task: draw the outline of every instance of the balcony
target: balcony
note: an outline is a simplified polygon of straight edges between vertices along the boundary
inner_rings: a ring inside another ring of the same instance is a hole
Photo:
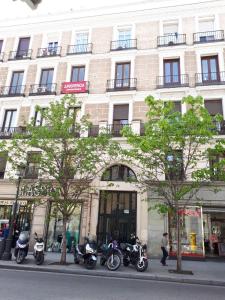
[[[56,93],[57,84],[56,83],[52,83],[50,84],[46,84],[32,85],[30,86],[29,95],[55,95]]]
[[[0,55],[0,61],[3,62],[5,57],[5,53],[3,52],[1,52]]]
[[[60,56],[61,54],[61,47],[57,46],[59,47],[45,48],[39,48],[38,50],[37,57],[40,58],[45,57],[49,57]]]
[[[132,90],[136,90],[137,83],[137,79],[135,78],[129,78],[125,79],[121,79],[107,80],[107,84],[106,91],[108,92],[125,91]]]
[[[16,86],[1,86],[0,89],[0,97],[14,97],[25,96],[25,87],[27,86],[23,85],[18,85]]]
[[[73,45],[69,45],[67,51],[67,55],[72,55],[85,54],[92,53],[92,45],[93,47],[92,43],[89,43],[85,44],[81,44]]]
[[[8,139],[12,138],[13,134],[18,134],[25,133],[27,132],[25,127],[4,127],[0,128],[0,139]]]
[[[133,49],[137,49],[137,39],[130,39],[126,40],[123,40],[111,41],[111,45],[110,50],[113,51],[117,51]]]
[[[225,120],[224,120],[221,122],[216,121],[215,124],[216,128],[215,129],[218,135],[225,135]]]
[[[224,85],[225,83],[225,72],[213,72],[209,73],[199,73],[195,74],[195,82],[196,86],[200,86],[217,85]]]
[[[38,178],[39,168],[36,166],[28,166],[25,168],[25,172],[24,179],[36,179]]]
[[[80,81],[78,82],[66,82],[62,83],[61,89],[61,93],[64,94],[71,94],[84,93],[88,93],[89,91],[89,81]]]
[[[123,136],[121,130],[122,132],[122,129],[126,126],[132,127],[131,126],[131,124],[109,124],[111,125],[107,125],[107,132],[113,136],[114,137],[121,137]]]
[[[9,55],[8,60],[18,60],[31,59],[31,56],[33,51],[32,49],[28,49],[28,50],[10,51]]]
[[[89,127],[88,132],[88,136],[91,137],[97,137],[99,134],[99,125],[91,125],[91,127]]]
[[[225,40],[224,39],[224,32],[223,30],[219,30],[217,31],[212,31],[202,32],[198,32],[193,34],[193,40],[194,44],[207,43],[221,41]]]
[[[158,89],[163,88],[171,88],[184,87],[188,87],[189,85],[189,76],[186,74],[180,74],[182,75],[164,76],[158,76],[156,80],[157,82],[157,87]]]
[[[157,46],[160,47],[164,47],[180,45],[186,44],[186,34],[181,34],[173,33],[175,34],[170,34],[162,36],[158,36],[157,39]]]

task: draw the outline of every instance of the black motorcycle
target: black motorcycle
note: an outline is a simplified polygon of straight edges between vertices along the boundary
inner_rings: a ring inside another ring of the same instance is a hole
[[[85,243],[83,244],[76,245],[74,252],[74,260],[75,264],[79,264],[82,261],[88,270],[89,269],[94,269],[96,265],[97,261],[97,245],[95,241],[91,241],[87,238],[85,238]]]
[[[104,244],[101,246],[102,254],[100,261],[100,263],[102,266],[106,264],[107,268],[111,271],[115,271],[116,270],[120,267],[122,254],[118,246],[118,244],[116,240],[112,240],[108,245],[106,244]]]
[[[23,263],[28,253],[29,243],[29,235],[28,231],[22,231],[19,236],[18,240],[17,240],[15,249],[14,253],[15,259],[16,257],[16,262],[19,264]]]
[[[147,252],[147,246],[146,244],[142,245],[138,237],[132,235],[131,240],[132,240],[131,244],[129,243],[121,243],[120,246],[122,250],[123,254],[123,263],[125,267],[129,266],[129,264],[131,264],[135,266],[137,271],[142,272],[143,272],[147,269],[148,265]]]

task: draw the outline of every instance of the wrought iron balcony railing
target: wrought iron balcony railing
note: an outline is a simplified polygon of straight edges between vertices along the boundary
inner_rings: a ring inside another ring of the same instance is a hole
[[[93,44],[91,43],[88,43],[84,44],[79,44],[73,45],[69,45],[67,51],[67,55],[79,54],[83,54],[92,53],[92,48]]]
[[[137,49],[137,39],[130,39],[126,40],[121,40],[111,41],[111,48],[110,46],[111,51],[116,51],[132,49]]]
[[[173,46],[179,45],[186,44],[186,34],[182,34],[172,33],[174,34],[169,34],[162,36],[158,36],[157,39],[157,45],[158,47]]]
[[[8,139],[12,138],[13,134],[18,133],[18,134],[25,133],[26,133],[26,128],[24,127],[4,127],[0,128],[0,139]]]
[[[31,59],[32,54],[33,50],[32,49],[28,49],[28,50],[10,51],[9,55],[8,60],[18,60],[27,59]]]
[[[39,48],[38,51],[37,56],[38,58],[45,57],[59,56],[61,55],[61,51],[62,47],[58,46],[59,47],[55,47]]]
[[[116,91],[132,90],[136,90],[137,84],[137,79],[135,78],[128,78],[124,79],[121,79],[107,80],[107,86],[106,88],[107,92]]]
[[[189,85],[189,76],[186,74],[182,74],[180,75],[176,75],[162,76],[158,76],[156,80],[157,82],[157,88],[169,88],[184,87],[188,87]]]
[[[27,166],[25,169],[24,179],[37,179],[38,177],[39,170],[38,166]]]
[[[56,93],[57,84],[55,83],[50,83],[48,84],[44,84],[32,85],[30,86],[29,95],[55,95]]]
[[[27,86],[23,85],[18,85],[16,86],[1,86],[0,89],[0,97],[12,97],[25,96],[25,87]]]
[[[218,135],[225,135],[225,120],[224,120],[221,122],[215,121],[215,126],[216,126],[215,130],[216,130]]]
[[[109,124],[111,125],[107,125],[107,132],[113,136],[114,137],[121,137],[123,136],[121,130],[122,132],[122,129],[126,126],[132,127],[131,126],[131,124]]]
[[[193,34],[193,40],[194,44],[201,43],[207,43],[212,42],[223,41],[224,39],[224,30],[216,30],[218,31],[214,31],[198,32]]]
[[[213,85],[224,85],[225,83],[225,72],[210,72],[208,73],[196,73],[195,78],[195,82],[196,86]]]
[[[93,137],[97,137],[99,134],[99,125],[91,125],[93,126],[89,127],[88,132],[88,136]]]

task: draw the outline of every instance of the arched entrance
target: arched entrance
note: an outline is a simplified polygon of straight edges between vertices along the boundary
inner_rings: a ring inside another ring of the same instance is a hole
[[[99,207],[99,212],[97,232],[98,244],[107,243],[111,238],[119,240],[121,242],[129,242],[131,233],[136,233],[136,226],[137,204],[137,194],[135,191],[117,190],[104,190],[100,192]],[[132,170],[128,167],[123,165],[114,165],[105,171],[102,177],[101,181],[106,181],[129,182],[127,183],[136,181],[136,176]]]

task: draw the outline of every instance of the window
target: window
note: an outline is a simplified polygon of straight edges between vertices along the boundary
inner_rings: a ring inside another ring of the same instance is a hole
[[[183,155],[182,150],[172,150],[169,154],[168,152],[166,159],[167,159],[166,166],[165,166],[167,170],[166,169],[165,179],[168,180],[182,180],[184,179],[183,168]]]
[[[3,42],[3,40],[0,40],[0,54],[2,52]]]
[[[17,51],[17,55],[15,56],[20,57],[27,56],[28,54],[29,46],[30,42],[30,38],[28,37],[26,38],[20,38]]]
[[[85,66],[75,66],[77,67],[72,67],[71,78],[71,82],[77,82],[84,81],[85,71]]]
[[[182,112],[181,105],[181,101],[172,101],[174,106],[173,111],[174,112],[180,112],[181,113]],[[167,102],[165,101],[165,103],[169,103]]]
[[[166,35],[177,35],[178,33],[178,23],[167,23],[169,24],[164,24],[163,27],[163,34]]]
[[[214,31],[214,19],[206,19],[204,20],[199,20],[199,31],[202,33],[209,31]]]
[[[171,60],[164,60],[164,85],[168,85],[179,84],[180,82],[180,60],[178,59],[175,59]]]
[[[114,105],[113,118],[113,123],[112,134],[115,136],[121,136],[121,134],[120,132],[123,127],[123,126],[128,125],[129,106],[128,104],[127,104],[123,105]]]
[[[51,55],[56,55],[57,53],[58,42],[49,42],[48,45],[48,53]]]
[[[104,181],[136,181],[137,179],[135,173],[128,167],[124,165],[114,165],[106,170],[103,175],[101,180]]]
[[[17,111],[15,110],[6,110],[5,113],[3,124],[3,131],[9,132],[10,130],[11,132],[11,129],[16,127],[16,115]]]
[[[34,126],[40,126],[45,125],[45,121],[43,116],[42,114],[46,108],[42,108],[41,111],[35,111],[34,122]]]
[[[80,32],[82,33],[78,33],[76,34],[75,43],[75,52],[80,52],[82,53],[87,52],[88,40],[88,33],[86,32]]]
[[[118,32],[118,48],[131,48],[131,29],[120,29]]]
[[[51,91],[52,86],[52,82],[53,78],[54,69],[43,69],[41,73],[40,86],[44,88],[48,91]]]
[[[200,32],[199,37],[199,41],[202,42],[206,42],[213,41],[215,39],[214,32],[214,20],[212,19],[210,20],[203,20],[199,22],[199,30]]]
[[[219,81],[220,79],[219,73],[218,56],[213,56],[209,57],[203,57],[201,58],[202,74],[202,81],[205,82]]]
[[[10,85],[9,94],[20,94],[22,89],[22,85],[24,72],[22,71],[15,71],[17,72],[13,72],[11,81]]]
[[[0,152],[0,179],[3,179],[4,177],[6,167],[7,159],[7,153],[5,152]]]
[[[218,114],[224,115],[223,114],[222,99],[217,99],[215,100],[205,100],[204,103],[205,107],[208,111],[211,116],[214,116]]]
[[[118,88],[129,87],[130,85],[130,63],[117,63],[116,66],[116,74],[115,87]]]
[[[225,175],[225,153],[216,153],[212,150],[210,151],[209,152],[209,158],[210,174],[210,178],[212,181],[217,180],[217,181],[222,180],[224,181]]]
[[[28,179],[34,179],[38,178],[39,167],[39,163],[41,155],[41,152],[28,152],[27,159],[27,165],[25,171],[25,178]]]

